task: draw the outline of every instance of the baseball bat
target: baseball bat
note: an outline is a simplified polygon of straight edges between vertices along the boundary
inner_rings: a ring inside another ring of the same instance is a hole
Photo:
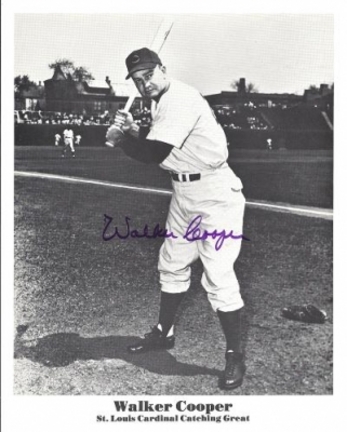
[[[162,48],[166,41],[166,40],[170,33],[174,23],[172,19],[166,18],[162,22],[158,29],[156,34],[149,48],[159,54]],[[129,97],[123,110],[129,112],[134,101],[138,95],[138,91],[135,87],[131,92]],[[107,141],[105,144],[110,147],[115,147],[112,143]]]

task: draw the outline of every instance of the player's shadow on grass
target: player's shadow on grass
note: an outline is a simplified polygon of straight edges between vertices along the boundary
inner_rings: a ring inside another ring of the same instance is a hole
[[[44,365],[48,367],[64,367],[78,360],[87,360],[120,359],[154,373],[164,375],[177,375],[182,376],[205,375],[219,376],[221,371],[205,367],[184,363],[177,361],[173,355],[167,351],[157,351],[141,354],[131,354],[127,352],[127,346],[137,341],[139,338],[128,336],[114,336],[90,338],[85,338],[73,333],[59,333],[46,336],[33,341],[26,341],[20,337],[16,337],[15,342],[15,358],[26,358]]]

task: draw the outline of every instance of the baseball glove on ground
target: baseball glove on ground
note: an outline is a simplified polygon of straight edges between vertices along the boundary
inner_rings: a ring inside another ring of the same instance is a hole
[[[315,305],[307,304],[309,305],[295,306],[290,306],[282,310],[282,315],[286,318],[298,321],[309,323],[317,323],[322,324],[327,320],[327,316],[326,312],[314,306]]]

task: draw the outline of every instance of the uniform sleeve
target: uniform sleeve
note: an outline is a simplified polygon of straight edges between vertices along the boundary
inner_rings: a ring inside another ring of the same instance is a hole
[[[174,97],[169,98],[164,104],[160,105],[158,110],[154,117],[149,134],[147,136],[147,140],[152,140],[164,142],[180,149],[189,135],[194,128],[199,118],[199,116],[193,98],[188,99],[179,94]]]
[[[137,139],[130,137],[125,137],[119,144],[123,150],[126,155],[138,161],[149,164],[152,163],[159,164],[163,162],[170,153],[173,147],[167,144],[167,143],[144,139]]]

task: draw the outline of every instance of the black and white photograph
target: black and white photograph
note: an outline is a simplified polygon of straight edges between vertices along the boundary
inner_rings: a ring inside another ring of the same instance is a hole
[[[54,396],[68,406],[89,395],[88,426],[74,426],[72,430],[100,430],[113,428],[198,425],[207,429],[221,422],[227,428],[242,424],[245,430],[258,430],[248,401],[261,396],[276,396],[273,407],[287,396],[299,407],[308,403],[307,413],[321,415],[310,396],[334,398],[334,312],[333,255],[335,135],[334,13],[248,12],[187,12],[123,11],[110,3],[109,11],[89,12],[88,8],[15,10],[13,17],[12,98],[1,110],[14,109],[13,124],[7,125],[13,135],[12,157],[13,209],[12,257],[13,286],[1,284],[11,301],[10,343],[11,370],[5,371],[12,390],[12,405],[19,399],[50,404]],[[268,431],[284,415],[267,405]],[[35,431],[51,430],[42,421]]]

